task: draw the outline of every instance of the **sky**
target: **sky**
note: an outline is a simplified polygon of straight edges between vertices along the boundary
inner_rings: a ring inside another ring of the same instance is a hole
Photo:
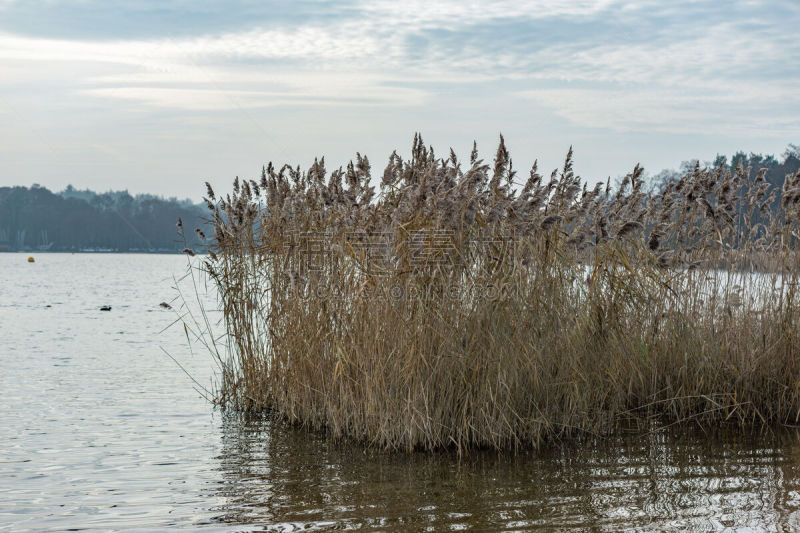
[[[717,153],[752,152],[781,154],[789,143],[800,144],[800,3],[796,0],[753,1],[551,0],[481,2],[465,0],[270,1],[242,0],[0,0],[0,186],[39,184],[58,191],[69,185],[103,191],[120,189],[200,200],[205,180],[224,191],[235,176],[256,178],[267,161],[307,166],[318,156],[325,156],[329,170],[345,164],[359,152],[369,156],[377,180],[392,150],[408,156],[415,131],[442,156],[451,148],[466,158],[475,139],[482,156],[491,161],[501,132],[522,176],[536,158],[545,171],[559,166],[571,145],[575,151],[575,171],[590,182],[623,175],[639,162],[652,174],[690,159],[711,160]]]

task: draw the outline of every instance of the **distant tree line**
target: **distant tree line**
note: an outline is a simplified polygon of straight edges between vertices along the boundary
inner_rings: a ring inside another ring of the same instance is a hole
[[[88,190],[78,190],[71,186],[57,194],[43,187],[34,185],[29,188],[20,186],[0,188],[0,251],[30,250],[75,251],[105,250],[145,252],[163,252],[178,251],[184,248],[183,240],[177,233],[176,222],[179,217],[183,219],[187,240],[192,247],[202,249],[204,244],[192,229],[205,227],[204,218],[207,212],[203,205],[194,204],[188,200],[166,199],[151,195],[132,195],[125,191],[98,193]]]

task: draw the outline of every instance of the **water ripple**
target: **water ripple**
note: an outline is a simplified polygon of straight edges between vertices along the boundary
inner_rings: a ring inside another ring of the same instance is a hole
[[[0,415],[0,530],[90,530],[187,528],[226,531],[418,530],[441,531],[498,531],[570,529],[593,531],[800,530],[800,438],[790,431],[764,436],[711,435],[695,432],[623,437],[516,455],[476,452],[460,460],[451,454],[396,455],[330,440],[267,418],[222,416],[197,395],[186,375],[158,349],[161,344],[203,383],[210,383],[213,364],[206,355],[189,356],[182,329],[160,332],[174,317],[157,304],[172,297],[173,274],[183,273],[184,257],[152,256],[43,254],[31,265],[20,254],[0,254],[0,387],[4,403]],[[112,305],[112,312],[97,311],[104,304]]]

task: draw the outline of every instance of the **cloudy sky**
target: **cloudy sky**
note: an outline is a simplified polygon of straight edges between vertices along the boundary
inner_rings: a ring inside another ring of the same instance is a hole
[[[621,175],[640,162],[652,173],[691,158],[706,159],[740,150],[781,154],[788,143],[800,143],[800,1],[776,0],[766,2],[574,0],[480,2],[464,0],[271,1],[251,0],[0,0],[0,186],[37,183],[61,191],[67,184],[99,190],[120,189],[199,199],[205,179],[222,189],[235,175],[254,177],[267,160],[305,165],[324,154],[329,168],[346,163],[358,151],[369,155],[374,169],[381,170],[393,148],[407,155],[415,130],[443,154],[449,147],[466,156],[475,138],[484,156],[491,159],[499,134],[503,132],[517,167],[528,167],[537,157],[545,169],[558,166],[570,145],[575,146],[577,172],[591,181]]]

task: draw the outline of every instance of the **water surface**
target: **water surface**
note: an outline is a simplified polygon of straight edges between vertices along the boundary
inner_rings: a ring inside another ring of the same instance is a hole
[[[800,439],[792,429],[771,435],[711,435],[700,431],[629,436],[516,455],[476,452],[461,460],[451,454],[395,455],[326,439],[266,418],[225,416],[203,399],[185,373],[160,350],[163,346],[204,386],[210,386],[215,365],[203,351],[191,355],[181,326],[162,331],[176,316],[158,305],[173,298],[174,277],[185,273],[186,259],[178,256],[102,254],[39,254],[31,265],[22,254],[0,254],[0,529],[9,531],[87,529],[158,529],[171,528],[280,531],[344,529],[389,530],[509,530],[573,528],[587,530],[787,530],[800,530]],[[111,312],[99,311],[101,305],[112,305]]]

